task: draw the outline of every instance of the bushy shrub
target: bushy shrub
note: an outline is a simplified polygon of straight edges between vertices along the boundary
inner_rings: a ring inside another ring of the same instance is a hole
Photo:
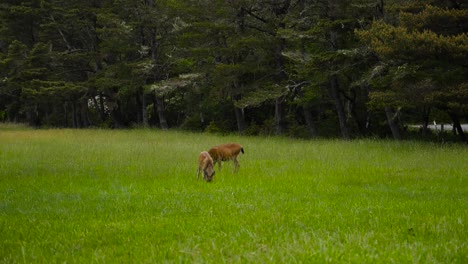
[[[259,135],[261,128],[256,122],[253,122],[241,133],[245,135],[254,136]]]
[[[218,134],[219,133],[223,133],[223,130],[213,121],[211,121],[207,127],[206,127],[204,131],[208,133],[214,133]]]
[[[185,130],[194,131],[203,131],[204,126],[200,119],[200,116],[194,115],[188,115],[185,119],[181,126],[181,129]]]

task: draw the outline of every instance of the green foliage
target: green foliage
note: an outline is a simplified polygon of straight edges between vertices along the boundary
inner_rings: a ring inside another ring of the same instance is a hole
[[[270,100],[273,100],[283,95],[287,94],[287,90],[278,85],[272,84],[266,84],[260,89],[254,89],[252,92],[248,93],[238,101],[235,102],[235,106],[241,108],[256,107]]]
[[[421,32],[428,31],[437,32],[442,35],[445,36],[464,34],[464,28],[468,23],[468,9],[453,9],[443,8],[427,4],[421,12],[417,13],[402,12],[400,15],[400,23],[403,27]]]
[[[96,32],[97,36],[102,40],[99,45],[100,50],[104,53],[115,54],[130,55],[137,52],[138,47],[134,45],[130,45],[132,39],[133,29],[126,21],[122,19],[116,14],[106,12],[97,14],[97,18],[98,28],[96,28]],[[143,50],[139,51],[143,53]]]
[[[446,60],[457,63],[461,63],[467,59],[466,55],[468,51],[466,43],[468,43],[468,35],[464,33],[463,34],[446,36],[440,35],[436,32],[427,30],[421,32],[415,31],[410,31],[404,26],[395,27],[382,22],[375,22],[372,26],[371,30],[367,31],[358,31],[358,36],[369,42],[373,50],[384,60],[402,60],[406,61],[413,60],[423,60],[436,59],[440,61]]]
[[[200,116],[195,114],[191,114],[193,115],[189,115],[183,120],[185,121],[181,124],[181,128],[187,131],[194,131],[199,132],[203,131],[205,127],[202,125],[204,125],[202,121],[200,120]]]
[[[355,31],[356,35],[367,44],[379,59],[378,64],[371,69],[363,79],[375,89],[370,95],[370,105],[374,108],[382,108],[386,106],[397,108],[428,108],[435,107],[462,115],[466,113],[463,106],[466,99],[464,88],[468,83],[466,65],[468,50],[468,36],[463,29],[468,14],[466,9],[450,9],[427,5],[418,7],[413,5],[400,14],[400,23],[396,26],[383,21],[374,21],[369,29]],[[459,99],[450,96],[450,94],[459,94]]]
[[[211,121],[207,127],[205,128],[205,132],[216,134],[219,134],[223,133],[222,129],[219,127],[217,125],[214,121]]]
[[[466,116],[465,100],[467,77],[467,5],[458,1],[410,0],[377,1],[373,0],[339,1],[282,1],[267,2],[255,0],[235,1],[173,1],[133,1],[129,0],[103,1],[52,0],[48,1],[5,1],[0,4],[0,109],[9,120],[37,125],[67,127],[109,126],[113,127],[138,126],[157,126],[166,119],[169,125],[204,131],[212,119],[226,133],[251,124],[252,134],[275,132],[303,137],[304,126],[313,119],[320,136],[336,135],[336,128],[350,130],[348,138],[381,133],[371,129],[383,122],[380,110],[387,105],[401,110],[415,122],[420,112],[430,113],[434,107],[460,117]],[[312,116],[305,120],[304,108],[311,109]],[[200,122],[200,116],[205,116],[206,122]],[[196,76],[185,80],[183,76]],[[239,116],[240,110],[248,114]]]

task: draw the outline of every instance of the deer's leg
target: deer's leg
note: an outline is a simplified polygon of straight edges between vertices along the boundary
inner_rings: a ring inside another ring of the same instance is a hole
[[[233,160],[235,168],[234,172],[237,172],[239,168],[240,164],[239,166],[239,163],[237,159],[237,156],[234,156]]]

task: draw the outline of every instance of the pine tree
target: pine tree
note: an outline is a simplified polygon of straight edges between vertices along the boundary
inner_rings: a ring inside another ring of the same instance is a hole
[[[461,138],[465,140],[463,131],[459,125],[459,118],[466,113],[468,71],[465,66],[468,59],[468,37],[466,30],[468,19],[468,9],[450,9],[433,6],[411,6],[400,13],[399,23],[394,25],[381,21],[375,21],[369,29],[356,32],[358,36],[369,44],[369,46],[379,59],[378,63],[366,77],[375,90],[371,94],[371,103],[374,107],[395,108],[408,108],[415,107],[428,109],[432,107],[436,107],[447,112],[458,129]]]

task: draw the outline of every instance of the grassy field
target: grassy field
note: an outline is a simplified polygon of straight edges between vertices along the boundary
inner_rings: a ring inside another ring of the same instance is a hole
[[[424,143],[368,140],[345,141],[335,140],[318,140],[306,141],[277,138],[222,136],[150,130],[36,130],[4,125],[0,127],[0,263],[164,263],[168,262],[213,263],[468,263],[468,147],[460,145],[440,145]],[[232,163],[224,163],[223,170],[217,171],[212,184],[196,179],[198,153],[218,143],[239,142],[244,146],[245,154],[239,157],[241,169],[234,175]]]

